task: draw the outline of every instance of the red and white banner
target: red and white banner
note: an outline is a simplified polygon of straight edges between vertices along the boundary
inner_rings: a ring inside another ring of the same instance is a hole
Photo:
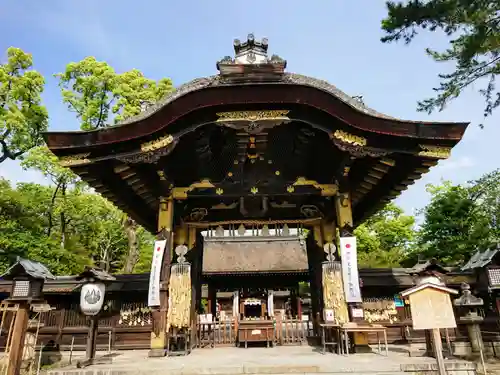
[[[152,259],[149,287],[148,296],[148,306],[160,306],[160,280],[162,264],[165,249],[167,241],[165,240],[158,240],[160,241],[155,241]]]
[[[346,300],[346,302],[362,302],[359,281],[359,277],[357,261],[357,254],[356,237],[340,237],[340,250],[342,269],[342,273],[344,289]]]

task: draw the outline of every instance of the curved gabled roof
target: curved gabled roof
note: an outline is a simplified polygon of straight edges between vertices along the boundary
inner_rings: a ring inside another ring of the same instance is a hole
[[[420,134],[422,138],[431,138],[457,141],[461,139],[469,122],[433,122],[402,120],[381,113],[368,107],[361,101],[348,95],[326,81],[295,73],[283,73],[281,80],[273,82],[256,82],[252,84],[262,89],[280,86],[287,90],[300,87],[313,89],[330,95],[332,100],[344,105],[343,110],[334,111],[337,116],[354,127],[364,131],[397,136],[416,137]],[[143,137],[159,131],[182,114],[177,112],[172,119],[164,118],[163,125],[152,127],[145,127],[144,124],[189,95],[192,100],[190,111],[214,105],[214,101],[205,102],[195,94],[207,89],[248,87],[251,83],[228,83],[220,75],[195,79],[181,86],[158,102],[136,116],[126,119],[115,125],[101,129],[87,131],[49,132],[45,134],[45,138],[50,148],[56,149],[89,146],[89,140],[91,139],[92,146],[96,146],[125,141]],[[355,115],[362,115],[365,121],[353,122],[348,120],[344,113],[349,110]],[[433,127],[433,137],[426,136],[425,127]],[[309,100],[310,94],[300,100],[305,104],[315,105]],[[373,126],[373,122],[382,119],[386,126]],[[317,107],[328,112],[328,108],[323,108],[318,102]],[[233,97],[235,105],[238,101],[237,98]],[[280,97],[276,95],[276,101],[280,101]],[[229,104],[221,101],[219,105]],[[293,102],[297,102],[297,98],[292,98]],[[283,97],[283,102],[287,101]]]
[[[439,160],[449,156],[451,148],[461,140],[468,123],[407,121],[379,113],[325,81],[298,74],[285,72],[286,62],[277,56],[267,57],[267,41],[257,42],[250,35],[246,43],[235,42],[235,58],[227,57],[217,63],[218,75],[195,79],[183,85],[140,114],[110,127],[92,131],[46,133],[45,138],[50,149],[90,185],[151,231],[155,230],[160,197],[177,188],[182,199],[193,198],[190,203],[180,204],[188,218],[196,210],[210,210],[215,221],[237,219],[248,214],[246,207],[238,210],[234,197],[273,198],[268,206],[251,214],[293,218],[305,215],[301,208],[322,205],[329,216],[334,210],[327,199],[339,185],[352,193],[354,221],[358,223],[387,201],[396,197]],[[260,150],[250,155],[249,148]],[[261,168],[252,173],[252,166]],[[254,182],[253,173],[259,176]],[[219,205],[221,198],[227,200]]]

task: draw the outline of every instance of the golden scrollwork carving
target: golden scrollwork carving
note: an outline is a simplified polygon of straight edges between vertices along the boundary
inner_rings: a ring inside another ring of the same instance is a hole
[[[215,185],[212,183],[207,179],[203,179],[202,181],[196,182],[192,184],[188,187],[176,187],[172,189],[172,194],[175,199],[187,199],[187,194],[191,191],[195,190],[196,189],[202,189],[215,188]]]
[[[158,170],[157,173],[160,179],[160,180],[165,181],[166,181],[166,177],[164,171]]]
[[[427,145],[419,145],[419,146],[421,150],[417,155],[422,156],[440,159],[447,159],[451,154],[451,149],[452,148],[443,146]]]
[[[254,122],[258,121],[271,120],[290,120],[287,116],[290,111],[288,110],[265,110],[261,111],[246,111],[224,112],[220,112],[216,114],[219,118],[216,122],[224,122],[245,121]]]
[[[219,117],[216,121],[217,124],[238,130],[242,130],[250,134],[257,134],[265,129],[274,127],[290,121],[288,116],[289,110],[263,110],[259,111],[246,111],[224,112],[215,113]]]
[[[73,155],[63,156],[59,158],[59,164],[64,167],[66,167],[82,165],[91,163],[91,160],[87,157],[91,154],[89,153],[80,153],[82,154],[77,154]]]
[[[166,135],[155,140],[141,144],[140,148],[142,152],[148,152],[153,151],[169,146],[174,140],[173,136],[171,135]]]
[[[367,145],[367,141],[365,138],[358,136],[350,134],[341,130],[336,130],[332,135],[331,133],[331,138],[335,138],[345,143],[346,143],[362,147]]]
[[[324,196],[332,196],[336,194],[338,190],[338,186],[334,184],[319,184],[317,181],[313,180],[307,180],[306,178],[302,177],[298,177],[296,181],[291,185],[294,186],[312,186],[320,190],[321,190],[321,195]]]

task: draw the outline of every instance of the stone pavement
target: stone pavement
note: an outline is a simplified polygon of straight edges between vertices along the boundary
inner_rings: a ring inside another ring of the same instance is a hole
[[[197,349],[187,356],[158,358],[147,358],[147,351],[129,351],[115,352],[115,356],[111,365],[97,365],[78,370],[75,366],[48,370],[46,375],[184,375],[217,374],[223,375],[250,374],[339,374],[347,372],[353,374],[381,374],[391,375],[432,373],[425,371],[435,361],[431,358],[417,357],[409,357],[403,348],[391,348],[388,357],[374,352],[343,356],[327,352],[324,356],[318,348],[307,346],[281,347],[271,348],[250,348],[246,349],[230,347],[211,349]],[[453,372],[457,374],[469,375],[471,367],[466,365],[465,372]],[[455,361],[450,366],[459,363]]]

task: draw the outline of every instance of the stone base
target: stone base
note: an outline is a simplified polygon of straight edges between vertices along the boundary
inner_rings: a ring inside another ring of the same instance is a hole
[[[424,363],[420,364],[401,364],[401,371],[407,373],[411,373],[421,375],[430,375],[439,374],[438,366],[437,363]],[[468,362],[449,362],[445,364],[445,368],[448,375],[476,375],[476,364]]]
[[[84,368],[93,365],[105,365],[112,364],[113,362],[113,357],[104,356],[99,358],[87,359],[82,361],[78,361],[77,364],[77,368]]]
[[[355,347],[355,353],[371,353],[373,352],[372,348],[368,345],[360,345],[356,344]],[[381,344],[381,349],[384,350],[384,346],[382,345]]]
[[[148,357],[152,358],[159,357],[165,357],[166,355],[166,350],[164,349],[150,349],[148,353]]]

